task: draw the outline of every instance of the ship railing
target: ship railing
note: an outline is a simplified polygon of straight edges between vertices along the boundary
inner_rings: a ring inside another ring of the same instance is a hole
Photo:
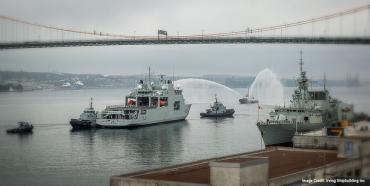
[[[109,105],[111,106],[106,106],[107,109],[114,109],[125,108],[129,108],[144,109],[149,109],[156,108],[158,107],[154,105],[148,106],[144,106],[128,105]]]
[[[272,120],[268,120],[264,121],[259,121],[258,124],[262,125],[277,124],[302,124],[305,123],[300,121],[296,122],[298,121],[283,120],[276,120],[270,121]]]
[[[121,108],[126,106],[123,104],[119,105],[110,105],[105,107],[109,109],[116,108]]]

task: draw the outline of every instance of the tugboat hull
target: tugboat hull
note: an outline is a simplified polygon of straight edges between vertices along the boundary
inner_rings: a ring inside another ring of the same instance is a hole
[[[94,124],[93,125],[92,121],[84,120],[75,119],[71,119],[70,124],[74,130],[75,130],[91,129],[92,128]]]
[[[235,111],[234,109],[227,109],[226,112],[218,113],[200,113],[200,116],[203,117],[232,117]]]
[[[16,128],[12,129],[8,129],[6,132],[12,134],[13,134],[17,133],[22,134],[32,133],[33,129],[33,126],[32,128],[22,129]]]
[[[258,100],[250,100],[245,98],[241,98],[240,100],[239,98],[239,103],[242,104],[255,104],[259,102]]]
[[[5,131],[9,134],[25,134],[32,133],[33,129],[33,125],[30,124],[26,122],[20,121],[22,122],[17,122],[19,123],[19,127],[17,128],[9,129]]]

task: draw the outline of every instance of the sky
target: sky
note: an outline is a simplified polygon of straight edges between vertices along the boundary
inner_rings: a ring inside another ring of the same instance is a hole
[[[320,78],[325,70],[332,78],[340,78],[349,73],[356,74],[366,79],[370,79],[367,72],[370,67],[370,47],[361,45],[291,45],[268,44],[228,45],[180,45],[134,46],[113,46],[35,49],[6,50],[0,51],[0,70],[27,71],[33,71],[112,74],[127,75],[144,73],[149,65],[158,72],[172,74],[173,70],[177,75],[188,76],[195,76],[209,74],[255,75],[265,68],[270,68],[282,77],[293,77],[298,72],[296,67],[299,56],[299,50],[303,50],[307,69],[311,71],[311,75]],[[108,1],[98,0],[0,0],[0,14],[36,23],[88,31],[94,30],[111,33],[145,35],[154,35],[159,28],[167,30],[169,35],[198,34],[203,30],[207,33],[238,31],[256,27],[283,24],[307,18],[311,18],[360,6],[370,4],[370,0],[216,0],[158,0],[154,1],[144,0],[129,1],[125,0],[112,0]],[[342,18],[341,30],[344,34],[370,35],[370,15],[369,11]],[[339,34],[339,19],[315,26],[314,34],[318,36],[328,32],[334,35]],[[311,34],[312,26],[308,25],[299,31]],[[0,35],[0,41],[12,36],[3,31]],[[0,19],[0,26],[9,24]],[[330,28],[324,30],[325,24]]]
[[[214,32],[235,31],[244,30],[248,27],[266,26],[286,23],[336,12],[363,5],[370,4],[370,0],[260,0],[157,0],[153,1],[149,0],[78,0],[80,1],[72,0],[0,0],[0,14],[20,19],[43,24],[83,30],[93,30],[116,33],[131,34],[135,31],[137,35],[142,35],[155,34],[158,28],[162,28],[168,30],[169,34],[176,35],[178,31],[181,34],[199,34],[203,28],[205,33],[210,32]]]

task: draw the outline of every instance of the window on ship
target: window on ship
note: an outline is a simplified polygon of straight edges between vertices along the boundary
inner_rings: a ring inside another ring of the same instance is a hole
[[[312,100],[325,100],[326,96],[326,92],[324,91],[311,91],[313,92],[309,92],[309,94]]]
[[[174,110],[179,110],[180,108],[180,101],[175,101],[174,104]]]
[[[151,105],[149,106],[153,107],[157,107],[158,105],[158,97],[151,97],[150,99]]]
[[[138,106],[143,107],[148,107],[149,105],[149,97],[139,97],[137,98],[138,104]]]

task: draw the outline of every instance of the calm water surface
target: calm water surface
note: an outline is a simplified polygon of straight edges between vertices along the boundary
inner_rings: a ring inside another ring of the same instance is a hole
[[[109,176],[147,169],[157,168],[196,160],[256,150],[261,147],[260,135],[255,124],[258,114],[256,105],[240,105],[234,100],[225,100],[225,104],[229,107],[233,107],[236,111],[234,118],[214,120],[199,118],[199,113],[208,107],[209,103],[194,103],[186,121],[128,130],[118,130],[106,129],[76,132],[72,132],[68,122],[71,117],[78,117],[82,109],[88,105],[89,97],[94,97],[95,107],[99,110],[103,109],[105,105],[121,103],[129,90],[115,89],[111,90],[81,90],[43,91],[12,93],[0,93],[0,185],[10,186],[15,185],[109,185]],[[370,113],[370,87],[349,88],[345,87],[330,87],[331,91],[334,96],[354,104],[357,111],[362,111]],[[33,135],[9,135],[5,133],[6,129],[14,126],[18,120],[25,120],[35,124]],[[261,118],[265,118],[272,106],[263,106],[259,114]],[[293,88],[285,88],[285,94],[290,95]],[[244,95],[245,89],[236,89]]]

